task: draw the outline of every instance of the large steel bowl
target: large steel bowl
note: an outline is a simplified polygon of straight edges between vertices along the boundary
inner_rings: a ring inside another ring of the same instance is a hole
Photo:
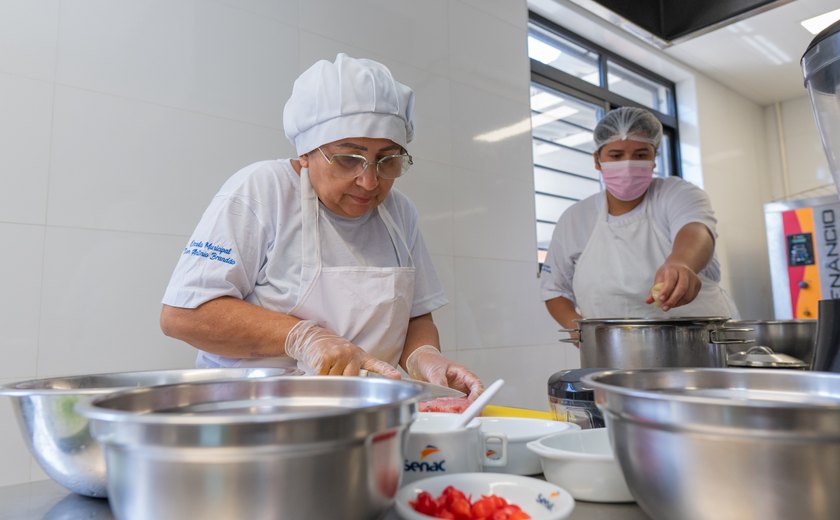
[[[119,520],[174,519],[370,519],[379,517],[390,507],[400,483],[404,460],[404,435],[415,415],[417,402],[424,390],[420,384],[382,378],[312,376],[182,384],[129,390],[80,404],[77,410],[91,421],[91,432],[103,446],[106,458],[109,502]]]
[[[47,378],[16,382],[0,387],[0,394],[13,398],[13,407],[23,436],[34,458],[47,475],[66,488],[76,493],[92,497],[106,497],[106,472],[104,455],[98,443],[91,437],[88,420],[77,413],[75,407],[78,402],[124,389],[134,387],[219,379],[260,377],[303,373],[281,368],[231,368],[227,369],[199,369],[126,372]]]
[[[765,520],[801,518],[816,520],[837,518],[840,507],[840,397],[840,375],[777,369],[698,369],[618,370],[591,374],[583,380],[594,388],[596,403],[602,409],[617,457],[633,497],[650,516],[658,520]]]
[[[775,353],[789,355],[810,364],[814,350],[817,328],[817,320],[798,320],[733,320],[726,323],[725,328],[753,329],[749,332],[736,333],[727,331],[727,336],[755,340],[751,345],[769,346]],[[745,350],[745,345],[728,345],[727,349],[729,354],[733,354]]]

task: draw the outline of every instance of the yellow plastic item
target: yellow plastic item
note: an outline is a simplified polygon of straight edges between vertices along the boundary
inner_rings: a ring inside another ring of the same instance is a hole
[[[549,420],[553,420],[551,412],[519,408],[491,405],[487,405],[482,411],[481,416],[522,417],[544,419]]]

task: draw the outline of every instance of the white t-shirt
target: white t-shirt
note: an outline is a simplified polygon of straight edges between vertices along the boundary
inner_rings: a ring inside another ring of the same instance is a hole
[[[544,301],[562,296],[576,303],[572,287],[572,282],[577,261],[589,241],[601,208],[606,202],[605,192],[599,192],[570,206],[561,216],[554,231],[541,272],[541,294]],[[687,224],[694,222],[703,223],[716,238],[716,220],[707,194],[695,185],[676,177],[654,177],[646,195],[654,223],[673,242],[679,230]],[[720,265],[715,254],[701,273],[715,282],[720,282]],[[618,216],[607,215],[610,222],[632,217],[644,208],[641,204],[628,213]],[[652,272],[660,266],[651,266]]]
[[[163,297],[163,304],[185,308],[195,308],[208,301],[224,296],[236,297],[275,311],[288,312],[298,301],[302,263],[300,179],[288,159],[258,162],[243,168],[225,183],[209,205],[183,251]],[[375,210],[355,219],[342,217],[331,212],[322,203],[320,212],[322,259],[325,265],[351,265],[389,267],[398,266],[397,254],[384,223]],[[383,202],[406,240],[415,266],[415,288],[410,317],[424,315],[448,303],[419,229],[416,209],[411,200],[393,188]],[[344,240],[330,240],[330,234],[338,233]]]

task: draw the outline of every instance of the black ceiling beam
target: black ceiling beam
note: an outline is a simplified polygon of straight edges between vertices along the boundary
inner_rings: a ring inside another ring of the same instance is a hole
[[[733,21],[745,17],[754,11],[758,11],[789,2],[789,0],[617,0],[594,0],[599,4],[661,39],[669,42],[720,25],[729,20]]]

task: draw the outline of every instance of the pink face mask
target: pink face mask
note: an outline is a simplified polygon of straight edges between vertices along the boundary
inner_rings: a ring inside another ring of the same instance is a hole
[[[629,160],[625,161],[600,162],[602,177],[606,188],[613,196],[622,201],[629,201],[637,199],[645,193],[652,181],[654,162],[646,160]]]

